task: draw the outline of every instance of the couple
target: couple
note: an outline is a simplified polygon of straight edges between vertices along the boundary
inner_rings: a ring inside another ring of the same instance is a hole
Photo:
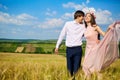
[[[61,32],[58,40],[56,45],[55,52],[56,53],[58,53],[58,50],[63,39],[66,35],[66,44],[67,48],[66,49],[67,63],[67,67],[72,77],[73,76],[77,73],[77,72],[80,67],[81,63],[82,55],[82,37],[84,36],[86,39],[86,46],[85,55],[83,63],[83,70],[85,74],[85,76],[89,76],[88,77],[94,72],[98,72],[108,66],[117,58],[118,58],[118,49],[117,36],[118,36],[115,31],[114,26],[119,23],[115,23],[108,27],[108,29],[106,33],[102,31],[98,25],[96,23],[94,15],[90,13],[87,13],[86,16],[83,11],[82,11],[79,10],[74,13],[74,21],[72,21],[66,22]],[[105,37],[100,41],[99,42],[98,35],[100,34]],[[83,24],[83,19],[86,22],[84,23]],[[85,18],[83,17],[85,16]]]

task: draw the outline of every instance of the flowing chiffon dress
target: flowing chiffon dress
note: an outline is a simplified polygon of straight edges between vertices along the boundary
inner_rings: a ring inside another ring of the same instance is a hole
[[[88,26],[86,30],[84,36],[85,34],[86,42],[87,42],[86,45],[85,55],[83,63],[83,70],[85,74],[85,75],[89,75],[94,72],[99,71],[100,71],[105,68],[107,67],[115,61],[119,56],[118,44],[119,40],[118,38],[120,37],[120,22],[116,22],[111,25],[112,27],[105,35],[103,39],[98,43],[96,41],[98,40],[97,36],[98,38],[98,33],[99,32],[95,31],[95,28],[91,26]],[[117,24],[117,28],[116,26]]]

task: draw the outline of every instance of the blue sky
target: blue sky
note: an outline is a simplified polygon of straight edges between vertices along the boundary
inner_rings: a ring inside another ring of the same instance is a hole
[[[108,25],[117,20],[120,20],[120,0],[102,0],[104,1],[98,0],[0,0],[0,38],[17,39],[38,39],[42,40],[51,39],[57,39],[64,24],[67,21],[73,20],[73,15],[76,10],[82,10],[86,13],[89,9],[90,10],[95,13],[96,17],[97,24],[105,31],[106,30]]]

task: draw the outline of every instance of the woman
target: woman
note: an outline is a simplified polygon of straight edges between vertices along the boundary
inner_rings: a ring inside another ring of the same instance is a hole
[[[117,37],[118,36],[114,30],[115,30],[114,27],[116,24],[109,26],[109,27],[106,33],[102,31],[98,25],[96,25],[96,23],[94,15],[90,13],[87,13],[85,17],[86,30],[84,35],[86,39],[86,43],[87,41],[86,46],[85,55],[83,63],[83,70],[85,74],[85,76],[89,78],[92,73],[94,72],[98,72],[98,73],[103,69],[110,65],[116,58],[118,58],[119,55],[118,54]],[[104,37],[99,43],[98,36],[100,33],[103,37],[104,35]]]

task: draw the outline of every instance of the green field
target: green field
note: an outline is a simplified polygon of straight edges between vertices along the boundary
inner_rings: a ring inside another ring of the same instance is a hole
[[[0,80],[71,80],[71,79],[68,74],[66,67],[66,59],[65,57],[61,55],[49,54],[28,54],[12,53],[0,53]],[[103,79],[101,80],[120,80],[120,59],[118,59],[108,68],[103,71],[102,70],[102,75]],[[81,68],[76,76],[76,80],[83,80],[84,76],[84,74]],[[97,80],[95,73],[93,76],[92,74],[92,80]]]
[[[45,54],[49,54],[53,53],[55,46],[57,41],[55,40],[0,40],[0,52],[9,52],[14,53],[17,48],[20,47],[24,47],[24,50],[20,53],[32,53],[41,54],[41,53]],[[25,50],[28,46],[32,47],[36,49],[34,52],[25,52]],[[65,53],[66,47],[65,48],[65,43],[63,42],[61,46],[60,51],[61,53]]]
[[[71,80],[71,77],[70,77],[66,68],[66,56],[65,51],[66,49],[64,41],[61,46],[59,52],[60,50],[59,55],[54,54],[53,50],[54,50],[56,44],[56,40],[43,40],[45,41],[37,40],[0,40],[0,80]],[[106,69],[102,71],[102,80],[120,80],[120,59],[117,59],[112,65]],[[24,50],[22,52],[16,53],[15,51],[17,47],[21,46],[27,48],[25,47],[29,44],[31,44],[37,50],[34,52],[29,52],[29,53]],[[76,76],[76,80],[83,80],[84,78],[84,74],[81,68]],[[93,74],[92,76],[92,80],[97,80],[97,78],[96,74]],[[82,46],[83,48],[83,57],[84,55],[85,47],[85,43],[84,41]],[[119,45],[119,51],[120,49],[120,43]]]
[[[19,40],[9,39],[11,40],[7,39],[9,40],[4,39],[0,39],[0,52],[6,52],[17,53],[15,52],[18,47],[24,47],[24,50],[21,52],[18,53],[25,53],[30,54],[28,53],[35,54],[50,54],[54,53],[54,49],[56,45],[57,40],[21,40],[17,39]],[[63,41],[63,44],[62,42],[61,46],[59,50],[59,54],[60,53],[65,56],[66,50],[65,41]],[[24,51],[26,50],[28,45],[30,45],[34,48],[35,48],[37,49],[33,52],[28,52]],[[84,56],[85,47],[85,43],[84,41],[82,46],[83,48],[83,54]]]

